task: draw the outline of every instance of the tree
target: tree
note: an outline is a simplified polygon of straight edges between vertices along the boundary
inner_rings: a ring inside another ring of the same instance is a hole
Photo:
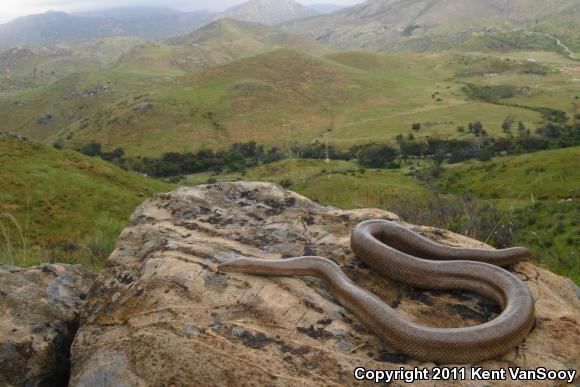
[[[506,116],[501,126],[502,129],[504,133],[509,134],[511,135],[511,131],[514,119],[513,118],[511,115],[507,115],[509,116]]]
[[[477,136],[479,136],[481,133],[483,129],[483,126],[481,122],[480,121],[476,121],[472,123],[470,122],[468,125],[468,127],[469,131],[473,133]]]
[[[388,163],[392,162],[398,155],[398,151],[394,148],[386,144],[368,144],[367,146],[363,147],[359,150],[358,157],[359,164],[366,167],[377,168],[382,168]]]
[[[84,145],[80,148],[79,147],[78,151],[88,156],[89,156],[93,157],[102,155],[101,144],[94,141],[93,141],[89,143]]]

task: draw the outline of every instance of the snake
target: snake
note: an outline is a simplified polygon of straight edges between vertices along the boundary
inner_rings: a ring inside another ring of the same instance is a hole
[[[505,354],[521,343],[531,331],[535,321],[534,300],[527,286],[515,275],[501,267],[532,257],[530,251],[522,246],[500,249],[464,248],[447,246],[435,242],[396,222],[378,219],[359,222],[352,231],[350,242],[352,252],[374,271],[386,277],[416,288],[442,290],[467,290],[493,300],[503,309],[494,319],[478,325],[455,328],[444,328],[421,325],[397,312],[376,295],[356,285],[334,261],[323,257],[307,256],[283,259],[234,258],[217,266],[219,271],[275,276],[313,276],[323,279],[328,285],[333,295],[343,307],[349,310],[385,343],[406,356],[422,361],[443,364],[463,364],[479,362]]]

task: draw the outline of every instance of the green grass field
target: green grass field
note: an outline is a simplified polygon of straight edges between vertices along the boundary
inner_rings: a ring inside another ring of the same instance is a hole
[[[484,200],[492,203],[517,221],[514,227],[519,228],[519,240],[521,244],[530,246],[544,264],[554,271],[572,278],[576,283],[580,283],[580,257],[578,249],[580,238],[580,209],[578,202],[580,191],[580,147],[538,152],[517,156],[495,158],[489,162],[472,161],[447,167],[447,171],[441,180],[444,189],[455,194],[468,192]]]
[[[359,51],[313,55],[297,50],[316,51],[303,42],[281,42],[297,49],[278,49],[243,58],[239,47],[255,47],[256,52],[266,51],[273,38],[258,40],[259,33],[224,27],[224,35],[237,37],[232,46],[212,37],[202,44],[213,47],[212,58],[206,58],[200,53],[190,53],[193,57],[209,63],[196,67],[183,60],[187,46],[151,43],[138,46],[105,70],[90,69],[41,86],[0,93],[0,117],[7,130],[21,132],[50,143],[62,138],[70,147],[96,140],[107,148],[123,147],[129,155],[159,155],[165,152],[197,150],[203,147],[224,148],[233,143],[253,140],[266,145],[284,146],[296,142],[304,143],[317,140],[342,146],[371,141],[394,141],[397,134],[409,134],[412,123],[421,123],[422,129],[415,137],[460,137],[457,127],[479,120],[490,135],[502,136],[501,124],[507,116],[529,128],[539,125],[546,119],[537,108],[561,109],[571,121],[579,111],[580,79],[578,63],[553,53],[527,52],[493,54],[483,53],[378,54]],[[483,100],[465,92],[466,84],[475,87],[509,87],[515,92],[507,98]],[[48,115],[53,119],[48,123],[41,120]]]
[[[290,189],[320,203],[346,209],[375,207],[380,208],[390,208],[394,201],[403,196],[427,195],[427,189],[416,180],[397,171],[382,169],[361,169],[355,162],[294,159],[288,159],[276,163],[259,166],[248,170],[244,175],[237,173],[215,175],[210,173],[203,173],[190,175],[185,178],[183,183],[189,185],[203,184],[214,180],[218,182],[243,180],[272,182],[284,185]]]
[[[27,265],[50,261],[83,263],[92,268],[98,268],[111,252],[118,234],[125,226],[130,215],[139,204],[156,192],[172,190],[171,185],[122,170],[102,160],[88,157],[69,150],[60,150],[33,142],[19,140],[11,136],[0,134],[0,243],[0,261],[18,265]]]

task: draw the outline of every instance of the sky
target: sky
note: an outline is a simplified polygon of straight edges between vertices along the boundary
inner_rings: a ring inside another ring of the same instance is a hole
[[[0,23],[7,22],[17,17],[46,12],[51,10],[55,11],[76,12],[128,6],[160,6],[177,9],[185,11],[191,11],[201,9],[206,9],[214,11],[221,11],[233,5],[243,2],[243,0],[0,0]],[[303,4],[324,3],[329,3],[345,5],[352,5],[362,0],[296,0]]]

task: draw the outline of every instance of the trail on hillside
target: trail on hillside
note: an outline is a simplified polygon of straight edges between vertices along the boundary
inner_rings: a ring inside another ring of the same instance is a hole
[[[577,58],[571,50],[557,38],[552,36],[549,34],[545,33],[546,36],[556,41],[557,45],[558,45],[564,49],[568,55],[569,58],[574,60],[578,60],[580,58]]]

